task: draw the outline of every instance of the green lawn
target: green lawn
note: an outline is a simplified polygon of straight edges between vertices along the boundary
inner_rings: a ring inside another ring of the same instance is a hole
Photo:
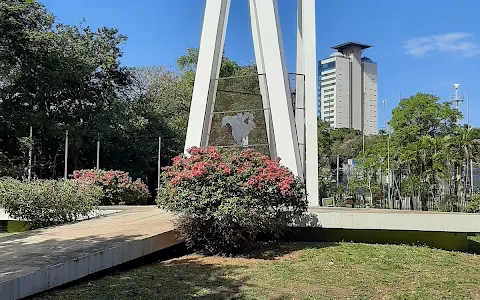
[[[291,244],[280,246],[254,255],[250,258],[236,258],[204,257],[197,255],[191,255],[109,275],[102,278],[82,282],[70,287],[43,294],[33,299],[97,300],[158,299],[331,299],[480,299],[480,256],[456,252],[450,252],[422,247],[356,244],[350,243],[328,244],[318,243],[314,244]]]

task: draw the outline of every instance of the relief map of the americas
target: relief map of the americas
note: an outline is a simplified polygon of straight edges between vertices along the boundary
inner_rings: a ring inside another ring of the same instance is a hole
[[[232,136],[236,144],[240,146],[248,146],[248,136],[251,131],[255,128],[255,124],[253,120],[254,118],[252,113],[248,112],[244,113],[239,113],[235,116],[227,116],[223,117],[222,122],[222,127],[226,125],[229,131]]]

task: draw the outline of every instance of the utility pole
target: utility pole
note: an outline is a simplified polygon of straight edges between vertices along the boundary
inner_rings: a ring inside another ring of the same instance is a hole
[[[387,193],[389,208],[393,208],[393,204],[391,200],[391,189],[390,162],[390,143],[391,131],[390,126],[388,123],[388,128],[387,147]]]
[[[97,154],[96,165],[96,169],[99,170],[100,168],[100,140],[98,136],[97,141]]]
[[[157,183],[157,193],[160,188],[161,170],[161,138],[159,135],[158,140],[158,166]]]
[[[30,126],[29,137],[29,161],[28,174],[28,178],[29,182],[31,180],[32,170],[32,165],[33,147],[33,130],[32,126]]]
[[[390,207],[390,168],[389,161],[390,163],[389,154],[389,143],[390,135],[389,130],[387,127],[386,107],[386,100],[382,100],[383,106],[383,110],[384,126],[385,134],[387,134],[387,182],[387,202]],[[382,187],[383,185],[383,175],[382,177]]]
[[[337,162],[336,177],[337,188],[337,192],[338,194],[339,186],[339,166],[340,162],[339,155],[337,155]]]
[[[68,174],[68,130],[66,130],[65,133],[65,148],[64,165],[64,178],[66,181]]]
[[[454,84],[455,92],[455,94],[451,95],[450,100],[451,103],[454,104],[456,109],[459,110],[459,106],[460,102],[464,102],[464,96],[463,94],[459,94],[458,92],[460,85],[461,84]],[[465,163],[465,178],[464,183],[468,182],[468,172],[469,166],[468,155],[467,155]],[[467,113],[467,119],[468,129],[469,127],[469,122],[468,111]],[[471,183],[472,187],[473,185],[473,180]],[[462,172],[460,172],[460,177],[462,174]],[[465,190],[467,186],[465,184]],[[466,194],[466,191],[463,192]],[[466,154],[468,154],[467,152],[466,150]]]

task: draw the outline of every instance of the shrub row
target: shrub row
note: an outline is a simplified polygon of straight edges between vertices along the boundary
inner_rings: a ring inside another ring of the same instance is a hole
[[[189,247],[210,254],[232,254],[246,251],[263,238],[274,239],[280,236],[294,216],[306,212],[307,206],[303,183],[286,168],[279,164],[279,160],[273,161],[266,156],[250,149],[242,151],[234,150],[222,150],[210,147],[205,149],[193,148],[189,150],[189,157],[181,155],[173,159],[173,165],[164,169],[163,178],[163,187],[159,190],[157,201],[159,207],[179,214],[177,228]]]
[[[92,169],[94,170],[80,170],[74,171],[72,177],[82,182],[95,185],[103,188],[104,196],[101,201],[101,205],[116,205],[120,204],[125,205],[129,205],[146,204],[149,197],[149,191],[147,185],[143,183],[140,179],[134,181],[129,177],[127,172],[121,171],[109,171]]]
[[[102,188],[84,183],[77,180],[64,180],[60,181],[50,180],[20,181],[12,179],[0,180],[0,204],[11,217],[28,221],[28,225],[31,229],[77,221],[80,217],[85,216],[94,211],[99,204],[103,196]]]

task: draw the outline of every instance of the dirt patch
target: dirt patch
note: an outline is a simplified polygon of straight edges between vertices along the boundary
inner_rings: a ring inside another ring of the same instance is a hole
[[[293,252],[276,256],[268,254],[265,259],[260,256],[252,257],[233,257],[211,256],[205,256],[197,254],[188,255],[181,258],[177,258],[162,262],[160,264],[168,266],[169,265],[175,265],[190,264],[195,263],[201,265],[238,265],[253,264],[268,263],[278,261],[283,261],[297,259],[300,255],[301,251],[293,251]]]
[[[472,299],[476,300],[480,300],[480,286],[474,286],[476,287],[472,287],[472,289],[470,293],[472,298]]]
[[[365,270],[365,266],[361,265],[353,265],[349,268],[352,270],[357,272],[361,272]]]
[[[388,295],[390,295],[394,294],[396,293],[394,292],[399,290],[398,286],[397,289],[387,285],[376,285],[375,288],[374,293],[373,291],[372,296],[376,299],[389,299]]]
[[[221,266],[230,265],[235,265],[256,264],[269,262],[267,260],[247,258],[234,258],[215,256],[208,257],[200,255],[195,254],[189,255],[181,258],[169,260],[164,262],[158,263],[165,266],[174,265],[176,266],[181,265],[188,265],[192,264],[205,265],[223,265]]]
[[[294,290],[285,288],[279,289],[277,293],[269,299],[272,300],[295,299],[301,299],[296,297],[298,296],[296,295],[315,294],[320,294],[324,292],[325,291],[324,287],[319,286],[315,285],[300,283],[296,285]],[[343,300],[344,297],[339,298]]]
[[[284,255],[275,257],[275,260],[283,261],[296,259],[300,257],[301,251],[295,251]]]
[[[352,293],[352,289],[351,288],[339,287],[332,287],[330,291],[331,295],[339,299],[345,299],[349,297]]]
[[[298,284],[298,290],[299,290],[306,293],[314,293],[319,292],[324,290],[324,288],[319,285],[305,284]]]

